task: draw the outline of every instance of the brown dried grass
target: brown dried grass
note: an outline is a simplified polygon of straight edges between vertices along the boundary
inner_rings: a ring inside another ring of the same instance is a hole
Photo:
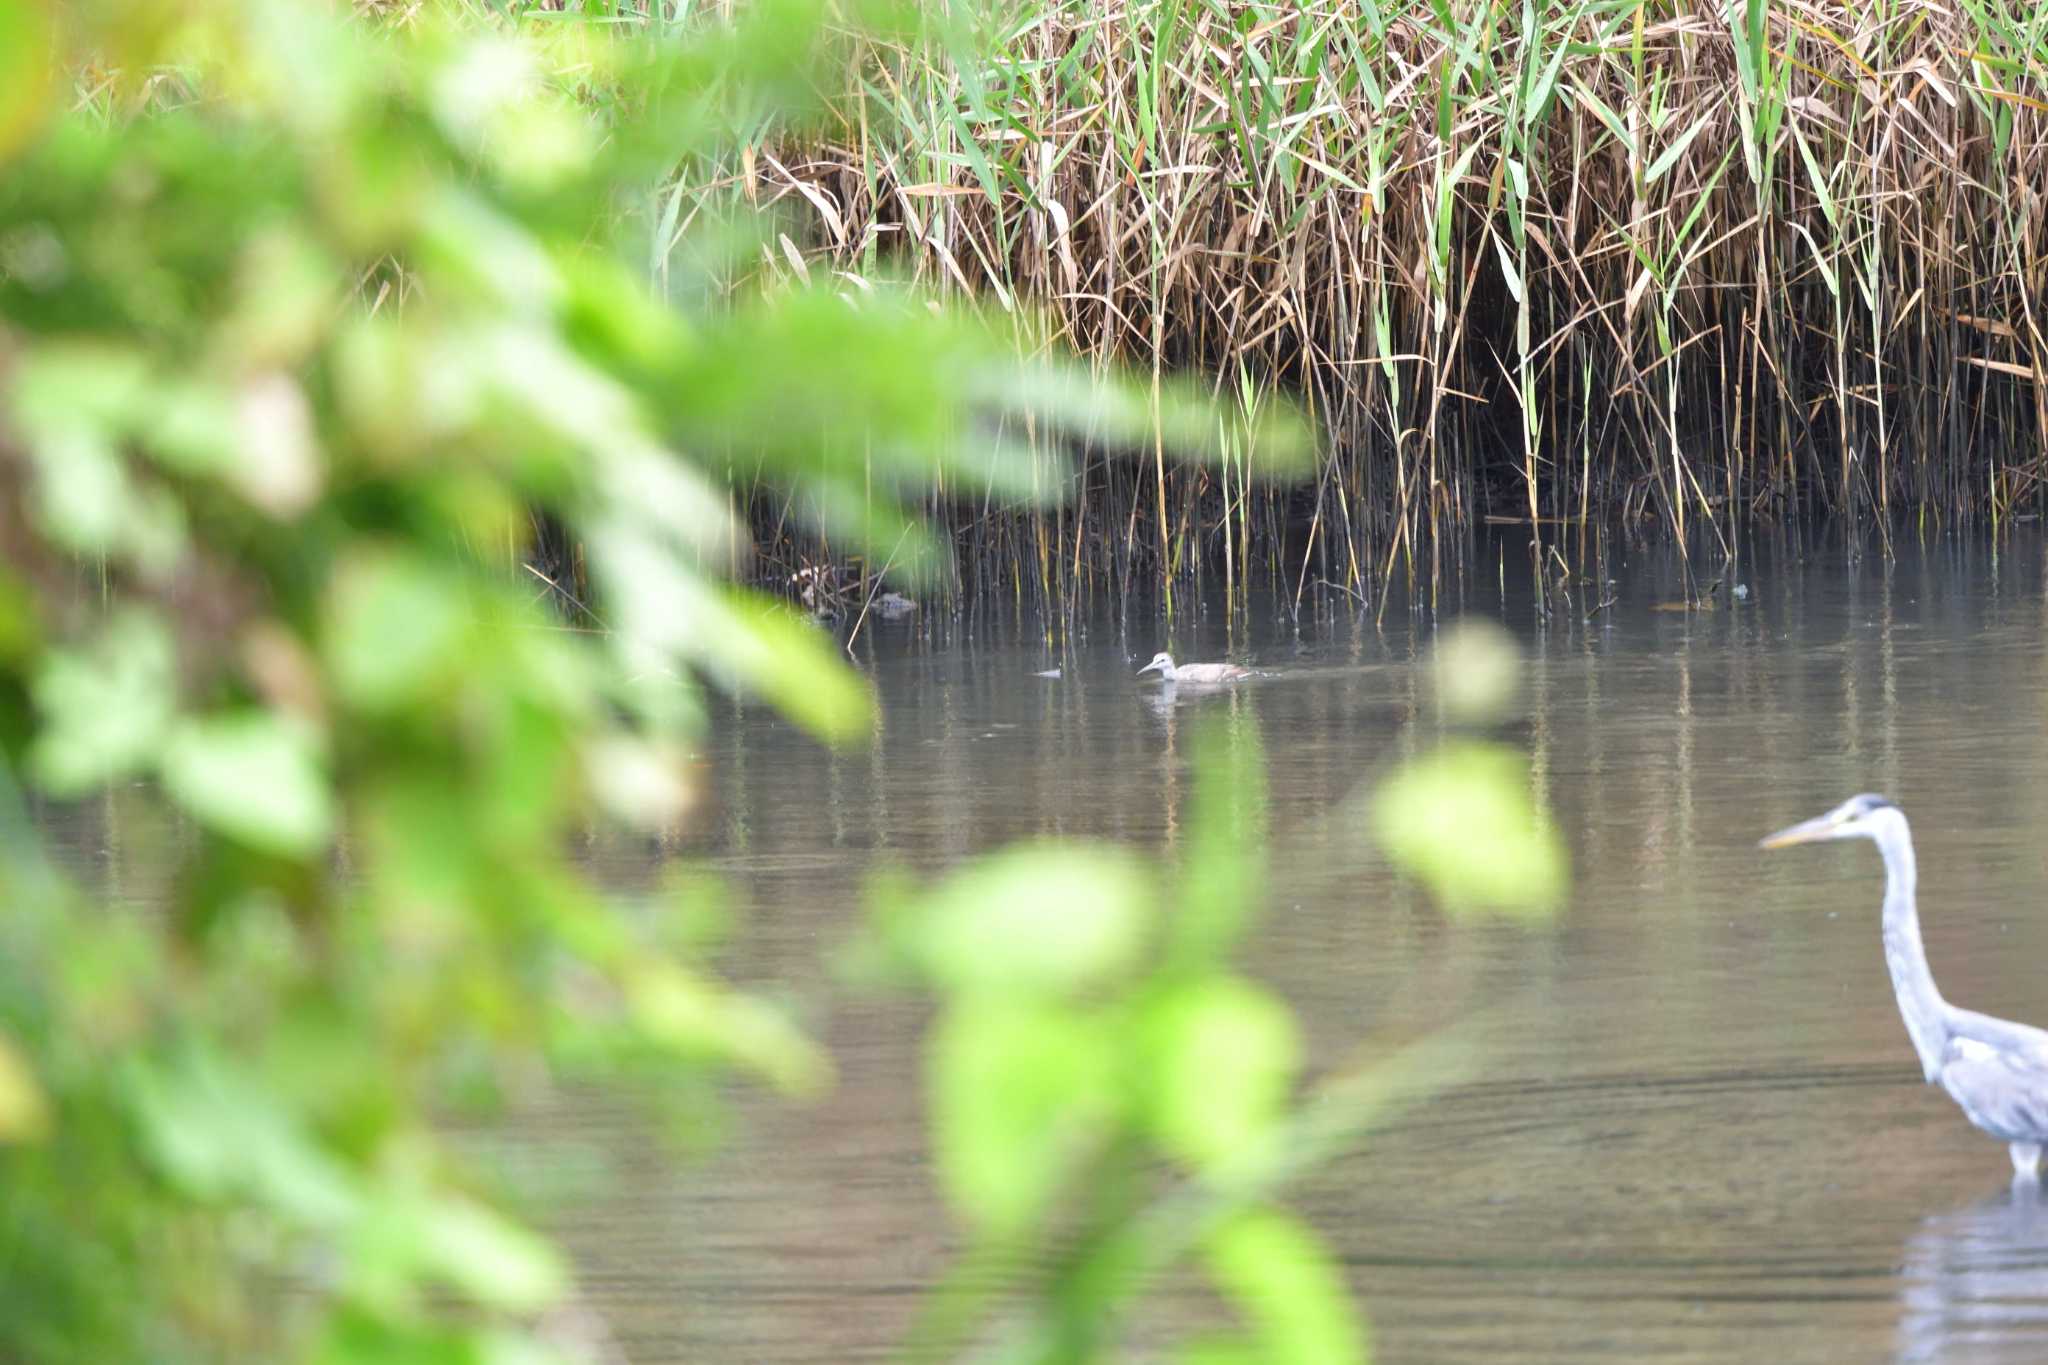
[[[1711,544],[1745,521],[1827,515],[1883,526],[2004,519],[2039,509],[2048,477],[2048,338],[2044,338],[2043,114],[2048,112],[2048,13],[2009,3],[1599,3],[1536,6],[1488,0],[1329,0],[1289,7],[1210,0],[1065,0],[1020,10],[949,42],[870,46],[834,133],[760,158],[751,185],[816,222],[808,253],[856,275],[893,260],[934,288],[1054,321],[1048,336],[1102,362],[1201,372],[1249,402],[1280,388],[1306,404],[1327,436],[1326,461],[1308,494],[1265,495],[1242,469],[1178,470],[1148,455],[1090,462],[1076,508],[1014,529],[1037,576],[1093,545],[1123,578],[1213,564],[1237,577],[1259,566],[1361,587],[1421,543],[1489,519],[1615,519]],[[1270,539],[1287,519],[1310,528],[1282,566]]]

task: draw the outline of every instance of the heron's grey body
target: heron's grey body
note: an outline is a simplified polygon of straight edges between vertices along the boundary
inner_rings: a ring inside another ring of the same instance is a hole
[[[1251,670],[1237,665],[1225,663],[1197,663],[1176,665],[1168,653],[1161,650],[1149,663],[1139,670],[1139,674],[1157,670],[1165,681],[1171,683],[1219,683],[1235,681],[1251,676]]]
[[[1877,844],[1887,868],[1882,930],[1887,962],[1902,1017],[1929,1083],[1939,1082],[1977,1128],[2008,1143],[2017,1179],[2034,1182],[2042,1146],[2048,1142],[2048,1031],[1951,1006],[1938,992],[1926,959],[1917,912],[1915,856],[1908,823],[1899,808],[1881,796],[1860,795],[1825,815],[1764,839],[1765,848],[1826,839],[1865,837]]]

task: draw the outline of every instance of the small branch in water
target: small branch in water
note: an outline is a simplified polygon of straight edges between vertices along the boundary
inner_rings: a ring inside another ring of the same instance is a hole
[[[531,563],[524,563],[523,567],[562,599],[570,603],[588,619],[597,622],[601,628],[604,623],[592,609],[572,592]]]
[[[845,644],[845,650],[850,660],[853,656],[853,645],[858,636],[887,572],[909,532],[906,526],[881,567],[869,580],[869,589],[863,601],[860,612]]]

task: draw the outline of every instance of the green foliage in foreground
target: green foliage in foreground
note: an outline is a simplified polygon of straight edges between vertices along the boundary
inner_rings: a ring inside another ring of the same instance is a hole
[[[393,30],[271,0],[118,13],[0,0],[0,868],[0,1359],[538,1362],[578,1356],[551,1316],[574,1298],[573,1271],[488,1174],[439,1139],[436,1119],[488,1116],[544,1092],[627,1077],[689,1124],[735,1071],[798,1097],[830,1082],[831,1062],[788,1016],[719,982],[690,943],[696,883],[626,894],[593,881],[569,850],[593,826],[671,830],[689,805],[702,683],[759,693],[823,740],[855,741],[871,723],[865,687],[813,629],[728,580],[743,557],[731,490],[767,482],[879,562],[919,534],[892,496],[930,478],[1008,498],[1059,485],[1029,454],[962,434],[1004,410],[1131,440],[1153,419],[1190,445],[1231,424],[1015,358],[970,321],[882,291],[725,293],[723,263],[763,240],[760,224],[664,217],[699,158],[802,106],[826,48],[815,12],[776,2],[690,41],[564,24],[535,39],[490,28]],[[1219,1343],[1200,1358],[1353,1359],[1363,1339],[1334,1269],[1271,1198],[1278,1179],[1329,1145],[1332,1127],[1290,1115],[1299,1057],[1290,1012],[1226,964],[1256,896],[1255,831],[1233,795],[1255,786],[1256,740],[1241,734],[1202,800],[1212,840],[1165,918],[1142,865],[1110,850],[1013,851],[887,909],[873,959],[944,998],[930,1056],[938,1178],[987,1253],[1018,1266],[1056,1237],[1076,1260],[1007,1326],[1033,1358],[1107,1351],[1115,1308],[1153,1267],[1197,1249],[1262,1344]],[[68,885],[38,846],[30,799],[97,800],[135,820],[137,783],[180,813],[171,903],[145,910]],[[562,630],[516,571],[536,509],[567,523],[589,548],[596,632]],[[935,1298],[929,1341],[965,1341],[989,1320],[968,1273]],[[1152,1154],[1183,1175],[1156,1203],[1138,1179]],[[1364,1114],[1391,1083],[1381,1075],[1325,1113]]]
[[[913,897],[886,889],[857,968],[874,978],[921,984],[941,1005],[927,1043],[926,1077],[937,1180],[970,1236],[970,1251],[932,1298],[911,1348],[921,1358],[1049,1362],[1120,1358],[1141,1326],[1138,1299],[1160,1271],[1192,1263],[1240,1325],[1174,1344],[1187,1362],[1340,1362],[1366,1359],[1368,1335],[1338,1264],[1312,1229],[1280,1202],[1286,1183],[1343,1148],[1387,1111],[1463,1074],[1470,1060],[1451,1038],[1370,1054],[1304,1086],[1301,1029],[1286,1002],[1233,966],[1234,951],[1255,928],[1267,874],[1266,768],[1258,724],[1249,710],[1199,730],[1180,862],[1168,877],[1124,850],[1084,845],[1022,847],[991,856]],[[1557,838],[1529,802],[1526,769],[1511,751],[1460,739],[1407,764],[1374,791],[1371,809],[1385,850],[1454,909],[1548,914],[1563,889]],[[1441,658],[1479,669],[1516,666],[1499,632],[1464,628]],[[1502,715],[1498,681],[1492,699],[1459,718],[1484,723]]]
[[[1272,992],[1230,969],[1229,951],[1247,930],[1264,868],[1263,757],[1256,724],[1248,719],[1206,732],[1186,837],[1196,851],[1168,908],[1142,862],[1111,848],[1023,848],[990,858],[883,915],[876,940],[883,959],[929,985],[944,1003],[928,1044],[927,1075],[938,1177],[951,1203],[977,1238],[977,1250],[927,1317],[924,1350],[942,1355],[973,1327],[994,1331],[1008,1359],[1099,1359],[1119,1343],[1120,1316],[1145,1275],[1197,1250],[1214,1288],[1238,1308],[1248,1333],[1191,1347],[1197,1360],[1361,1360],[1366,1336],[1338,1268],[1309,1227],[1270,1201],[1299,1156],[1291,1101],[1303,1064],[1295,1016]],[[984,1323],[985,1295],[1028,1270],[1039,1286],[1029,1310]]]

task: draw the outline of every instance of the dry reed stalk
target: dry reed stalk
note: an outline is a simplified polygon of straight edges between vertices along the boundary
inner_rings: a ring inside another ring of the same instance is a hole
[[[1220,558],[1230,586],[1261,569],[1361,592],[1481,520],[1652,522],[1688,543],[1723,546],[1736,523],[1823,514],[1888,528],[1904,518],[1946,525],[2040,511],[2048,490],[2048,224],[2048,12],[2008,0],[1674,3],[1670,0],[1323,0],[1286,7],[1215,0],[1055,0],[987,19],[970,40],[866,46],[857,84],[838,102],[839,135],[764,149],[745,188],[810,220],[811,265],[870,274],[890,257],[933,288],[1021,314],[1029,301],[1053,320],[1029,344],[1074,346],[1094,361],[1214,374],[1220,394],[1254,406],[1282,390],[1309,407],[1329,440],[1323,472],[1303,491],[1274,493],[1256,483],[1258,451],[1237,451],[1218,478],[1152,458],[1087,460],[1072,521],[1020,535],[1040,598],[1071,598],[1092,577],[1163,582]]]

